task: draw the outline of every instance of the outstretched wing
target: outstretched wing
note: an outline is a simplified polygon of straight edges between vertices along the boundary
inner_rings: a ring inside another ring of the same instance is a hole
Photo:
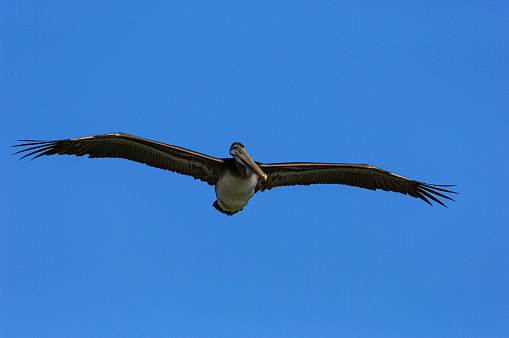
[[[141,163],[154,167],[167,170],[199,179],[211,185],[215,184],[219,176],[220,170],[224,163],[222,159],[209,156],[183,148],[154,141],[122,133],[105,134],[85,137],[52,141],[19,140],[24,143],[13,146],[26,148],[15,153],[29,152],[21,158],[34,155],[33,159],[45,155],[72,155],[81,156],[86,155],[90,158],[122,158]]]
[[[260,190],[270,189],[281,186],[323,184],[339,184],[353,186],[373,190],[381,189],[387,191],[397,192],[421,199],[431,205],[430,199],[444,206],[446,205],[437,198],[439,197],[454,201],[453,199],[445,195],[445,193],[454,194],[454,191],[443,189],[452,185],[436,185],[424,183],[406,178],[367,164],[344,164],[322,163],[285,163],[263,164],[259,163],[260,168],[268,175],[267,181],[261,182]]]

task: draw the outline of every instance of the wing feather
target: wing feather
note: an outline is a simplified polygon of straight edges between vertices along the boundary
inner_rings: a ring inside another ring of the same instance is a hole
[[[33,159],[45,155],[69,155],[82,156],[86,155],[90,158],[122,158],[141,163],[154,167],[167,170],[199,179],[211,185],[215,184],[219,176],[220,171],[224,163],[223,159],[216,158],[186,149],[122,133],[112,133],[85,137],[52,141],[20,140],[21,144],[17,144],[13,147],[25,147],[16,154],[27,152],[22,158],[33,156]]]
[[[336,184],[353,186],[373,190],[381,189],[385,191],[391,191],[419,198],[431,205],[431,200],[444,206],[446,205],[438,199],[438,197],[454,201],[451,197],[444,194],[456,194],[456,192],[443,188],[452,186],[450,185],[437,185],[429,184],[409,179],[404,177],[373,166],[365,164],[323,163],[281,163],[265,164],[259,163],[260,168],[268,175],[267,180],[260,183],[260,190],[264,190],[282,186],[322,184]]]

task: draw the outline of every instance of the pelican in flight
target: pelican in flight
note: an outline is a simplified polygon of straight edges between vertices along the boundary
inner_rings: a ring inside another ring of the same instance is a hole
[[[296,162],[267,164],[256,162],[250,157],[241,143],[236,142],[232,144],[229,152],[232,158],[216,158],[176,146],[166,144],[122,133],[111,133],[92,136],[52,141],[19,140],[20,144],[13,147],[25,147],[14,154],[29,152],[19,159],[34,155],[32,159],[45,155],[72,155],[81,156],[86,155],[90,158],[122,158],[193,177],[214,186],[217,200],[212,204],[217,210],[227,215],[232,215],[242,210],[256,192],[283,186],[321,184],[336,184],[353,186],[373,190],[379,189],[396,192],[421,199],[431,205],[430,200],[445,206],[439,197],[455,201],[444,194],[455,194],[456,192],[443,188],[452,185],[437,185],[424,183],[403,177],[367,164],[321,163]]]

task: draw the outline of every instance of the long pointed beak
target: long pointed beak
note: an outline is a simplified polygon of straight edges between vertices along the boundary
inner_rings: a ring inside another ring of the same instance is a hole
[[[245,150],[246,149],[242,149],[237,152],[233,155],[235,156],[239,159],[248,167],[254,172],[265,180],[267,179],[267,176],[261,169],[252,159]]]

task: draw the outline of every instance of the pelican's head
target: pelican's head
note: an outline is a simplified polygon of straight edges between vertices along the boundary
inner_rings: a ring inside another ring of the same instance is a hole
[[[238,142],[236,142],[231,145],[230,152],[236,162],[244,167],[248,170],[253,172],[265,180],[267,179],[267,176],[260,168],[251,158],[246,151],[244,145]]]

